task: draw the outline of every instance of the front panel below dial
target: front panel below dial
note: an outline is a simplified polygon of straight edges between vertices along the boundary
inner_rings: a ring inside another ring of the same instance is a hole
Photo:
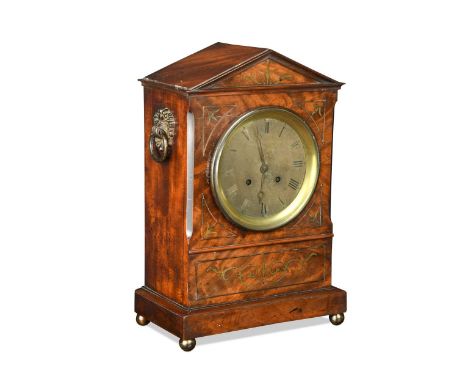
[[[215,303],[267,296],[273,294],[291,291],[312,289],[328,285],[330,281],[330,266],[331,240],[317,240],[312,242],[293,243],[285,245],[263,246],[200,254],[191,261],[190,270],[191,278],[190,295],[195,304]]]

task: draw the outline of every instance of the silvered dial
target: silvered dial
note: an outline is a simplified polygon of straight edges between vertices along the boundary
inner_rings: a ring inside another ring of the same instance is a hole
[[[214,193],[219,205],[226,216],[237,224],[250,229],[263,230],[279,227],[294,218],[306,204],[312,194],[318,174],[318,150],[311,131],[304,121],[294,114],[286,110],[274,108],[266,108],[254,111],[243,117],[232,126],[218,144],[214,156],[211,176]]]

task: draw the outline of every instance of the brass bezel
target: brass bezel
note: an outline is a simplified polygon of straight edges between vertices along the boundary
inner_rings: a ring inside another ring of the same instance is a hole
[[[259,231],[271,230],[283,226],[292,220],[302,211],[309,201],[315,189],[318,178],[320,167],[319,149],[314,135],[310,127],[304,120],[294,113],[287,109],[276,107],[264,107],[255,109],[244,114],[230,126],[217,143],[211,162],[210,171],[211,188],[216,202],[221,211],[228,220],[241,227],[252,230]],[[292,127],[300,137],[305,151],[306,170],[303,182],[299,192],[294,200],[285,209],[274,215],[266,217],[255,217],[243,215],[236,209],[235,209],[227,198],[219,182],[218,172],[219,162],[226,142],[232,133],[238,128],[247,123],[259,118],[275,118],[283,121]]]

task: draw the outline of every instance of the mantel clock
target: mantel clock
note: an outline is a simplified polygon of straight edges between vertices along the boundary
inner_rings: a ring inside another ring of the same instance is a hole
[[[332,224],[330,210],[333,119],[337,92],[343,84],[321,74],[269,49],[215,43],[140,80],[144,88],[145,157],[145,285],[135,291],[135,308],[138,324],[145,325],[152,321],[180,338],[179,344],[184,351],[192,350],[198,337],[269,324],[326,315],[334,325],[342,324],[346,307],[346,292],[331,285]]]

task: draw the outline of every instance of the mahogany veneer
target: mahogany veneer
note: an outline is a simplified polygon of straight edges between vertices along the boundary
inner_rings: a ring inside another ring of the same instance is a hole
[[[346,292],[331,285],[331,263],[333,228],[330,214],[333,122],[337,92],[343,84],[323,75],[269,49],[239,46],[217,43],[139,80],[144,87],[145,133],[145,286],[135,291],[135,308],[140,325],[151,321],[184,340],[191,340],[197,337],[279,322],[326,315],[337,315],[346,311]],[[251,231],[240,228],[226,219],[217,206],[210,188],[208,171],[211,156],[218,140],[234,121],[248,111],[268,105],[288,109],[306,121],[316,139],[320,156],[320,172],[315,192],[304,210],[287,225],[270,231]],[[155,111],[169,108],[175,119],[174,144],[169,158],[158,163],[150,156],[149,145]],[[188,238],[186,234],[187,188],[187,112],[193,113],[195,124],[194,148],[193,213],[193,234]],[[194,340],[190,346],[180,345],[187,351],[194,347]],[[342,315],[332,321],[340,324]]]

